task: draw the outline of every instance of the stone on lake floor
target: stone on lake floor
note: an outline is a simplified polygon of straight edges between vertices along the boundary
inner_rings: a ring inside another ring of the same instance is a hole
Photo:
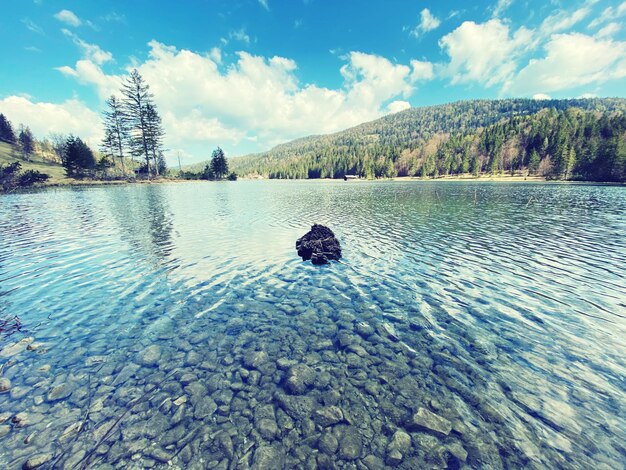
[[[335,406],[326,406],[316,410],[314,414],[314,418],[315,422],[321,426],[325,427],[333,425],[338,423],[342,421],[344,417],[342,411],[339,407]]]
[[[52,454],[40,454],[34,456],[30,458],[23,464],[22,469],[25,470],[29,470],[34,469],[40,467],[52,459]]]
[[[410,449],[411,445],[411,436],[404,431],[398,430],[394,434],[389,444],[388,445],[387,450],[390,451],[395,449],[399,450],[403,455]]]
[[[413,415],[407,427],[411,430],[425,430],[441,436],[448,436],[452,428],[451,423],[446,419],[423,408],[419,408],[417,413]]]
[[[305,364],[299,364],[294,366],[293,366],[287,371],[285,385],[288,392],[295,395],[303,395],[315,381],[316,374],[314,370]]]
[[[161,348],[157,345],[151,345],[139,353],[137,359],[139,364],[146,366],[152,366],[156,364],[159,360],[161,356]]]
[[[284,462],[284,450],[278,446],[260,446],[254,453],[252,469],[257,470],[268,470],[272,469],[283,468]]]
[[[248,368],[253,368],[255,369],[267,362],[269,358],[267,353],[264,351],[252,351],[245,354],[243,361],[244,365]]]
[[[361,437],[357,429],[353,426],[348,426],[343,429],[339,439],[339,455],[341,459],[348,460],[356,460],[360,455],[362,447],[362,442]]]
[[[62,384],[51,389],[47,395],[47,401],[52,402],[64,399],[70,396],[73,390],[71,386],[67,384]]]
[[[298,254],[304,261],[311,260],[314,265],[328,264],[330,260],[338,260],[342,257],[340,244],[331,229],[322,225],[314,224],[310,231],[296,241],[296,247]]]
[[[34,341],[34,338],[30,337],[26,337],[15,343],[0,349],[0,357],[10,357],[18,354],[25,350],[28,345]]]
[[[9,391],[11,388],[11,381],[7,378],[0,378],[0,393],[4,393]]]
[[[321,436],[319,440],[317,445],[319,450],[324,453],[328,455],[334,455],[337,451],[339,445],[337,439],[332,433],[328,432]]]

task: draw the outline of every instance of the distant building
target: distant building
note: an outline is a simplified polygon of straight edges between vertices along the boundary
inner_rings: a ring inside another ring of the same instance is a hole
[[[359,176],[355,175],[344,175],[344,181],[346,181],[350,179],[359,179]]]

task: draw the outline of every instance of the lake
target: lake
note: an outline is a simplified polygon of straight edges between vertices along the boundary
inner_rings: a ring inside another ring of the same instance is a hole
[[[0,468],[145,468],[171,465],[178,468],[437,468],[624,468],[626,445],[626,187],[558,184],[465,182],[338,182],[241,181],[234,183],[199,183],[52,189],[0,197],[0,360]],[[295,243],[315,222],[331,226],[343,246],[343,260],[316,267],[296,256]]]

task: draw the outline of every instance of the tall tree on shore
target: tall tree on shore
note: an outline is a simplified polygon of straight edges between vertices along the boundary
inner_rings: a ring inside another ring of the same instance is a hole
[[[11,122],[3,115],[5,114],[0,114],[0,140],[2,140],[11,143],[15,143],[16,138]]]
[[[154,169],[157,176],[161,173],[161,170],[164,165],[163,152],[163,138],[165,134],[162,125],[161,118],[157,110],[156,105],[152,103],[148,103],[146,106],[145,120],[146,128],[146,137],[148,145],[148,148],[154,163]]]
[[[123,103],[112,94],[111,97],[106,101],[107,109],[103,112],[104,120],[105,136],[102,145],[105,153],[113,158],[115,157],[119,158],[122,167],[122,171],[125,172],[124,151],[124,145],[129,139],[129,133],[126,119],[125,118]]]
[[[34,137],[32,133],[28,127],[22,127],[20,130],[19,136],[18,138],[20,147],[24,158],[29,159],[30,154],[32,154],[34,150]]]
[[[211,170],[215,178],[219,180],[228,174],[228,163],[224,154],[223,150],[218,146],[217,149],[213,151],[211,161]]]
[[[148,176],[151,172],[151,167],[150,163],[151,157],[149,139],[149,130],[147,120],[147,111],[149,105],[154,105],[153,100],[153,96],[149,91],[149,86],[135,68],[123,84],[121,91],[124,97],[123,104],[125,123],[128,129],[128,140],[131,156],[144,157]]]
[[[90,170],[94,170],[96,166],[96,161],[92,151],[80,138],[70,135],[67,139],[64,148],[63,166],[65,167],[67,175],[71,177],[84,177]]]

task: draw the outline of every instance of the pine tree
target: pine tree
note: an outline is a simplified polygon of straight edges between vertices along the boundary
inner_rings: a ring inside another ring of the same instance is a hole
[[[64,151],[63,166],[65,167],[67,176],[75,177],[84,177],[89,170],[93,170],[96,166],[96,161],[92,151],[80,138],[70,135],[67,139],[65,144]]]
[[[536,174],[539,168],[539,165],[541,160],[537,151],[533,149],[530,156],[528,165],[528,169],[531,174]]]
[[[22,127],[20,130],[19,136],[18,138],[20,147],[24,158],[28,160],[29,159],[29,155],[33,153],[34,149],[34,137],[32,133],[28,127]]]
[[[124,104],[113,95],[106,101],[107,109],[103,113],[104,120],[105,136],[102,144],[106,154],[112,158],[117,156],[121,163],[123,172],[125,173],[124,150],[124,145],[129,139],[128,123],[124,113]]]
[[[162,141],[165,134],[162,125],[161,120],[155,104],[149,103],[146,106],[145,120],[146,130],[146,137],[149,151],[154,162],[154,168],[157,176],[162,173],[161,166],[165,167],[165,162],[162,149],[163,146]]]
[[[131,155],[144,158],[148,177],[151,173],[150,168],[150,163],[151,157],[149,143],[149,131],[147,121],[147,115],[148,105],[153,105],[153,96],[149,91],[149,86],[135,68],[126,80],[122,85],[124,120],[128,130],[128,139]]]
[[[211,170],[215,178],[219,180],[228,174],[228,163],[224,154],[223,150],[218,146],[217,149],[213,151],[211,161]]]
[[[3,115],[5,114],[0,114],[0,140],[10,143],[15,143],[16,138],[11,122]]]
[[[576,153],[574,147],[572,146],[569,150],[567,157],[565,172],[565,175],[564,179],[568,180],[572,176],[572,172],[576,164]]]

